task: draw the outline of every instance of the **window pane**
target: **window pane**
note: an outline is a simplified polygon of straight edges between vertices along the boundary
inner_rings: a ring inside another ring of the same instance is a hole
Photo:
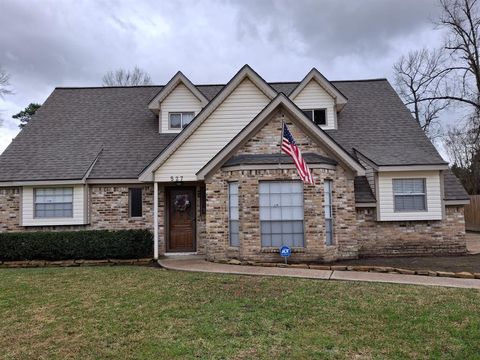
[[[131,188],[129,189],[130,193],[130,217],[141,217],[142,215],[142,188]]]
[[[262,247],[270,247],[272,246],[271,239],[271,235],[269,234],[262,234],[261,239],[261,243]]]
[[[194,117],[194,113],[182,113],[182,126],[183,128],[189,124],[193,119]]]
[[[325,228],[325,241],[326,245],[333,245],[333,206],[332,202],[333,196],[333,182],[330,180],[325,180],[324,185],[324,206]]]
[[[303,193],[299,194],[295,194],[291,196],[292,200],[292,206],[302,206],[303,208]]]
[[[259,189],[260,216],[261,224],[261,239],[262,246],[270,246],[279,247],[283,245],[294,246],[303,246],[303,184],[300,182],[259,182]]]
[[[171,113],[173,114],[169,114],[169,127],[172,129],[180,129],[181,127],[181,114],[179,113]]]
[[[422,179],[393,179],[393,188],[394,194],[420,194],[425,193],[425,179],[421,178]]]
[[[50,218],[73,217],[73,188],[41,188],[34,191],[35,196],[34,203],[35,203],[34,210],[34,216],[38,218]]]
[[[229,232],[230,246],[234,247],[238,247],[240,245],[239,236],[239,200],[238,195],[239,191],[237,182],[233,182],[228,184],[229,198]]]
[[[311,110],[302,110],[302,111],[306,116],[308,119],[313,120],[313,111]]]
[[[325,216],[326,219],[330,219],[332,217],[331,208],[330,206],[324,206]]]
[[[395,195],[395,211],[419,211],[426,210],[425,195]]]
[[[324,109],[315,109],[314,112],[314,120],[315,124],[320,125],[326,125],[326,110]]]

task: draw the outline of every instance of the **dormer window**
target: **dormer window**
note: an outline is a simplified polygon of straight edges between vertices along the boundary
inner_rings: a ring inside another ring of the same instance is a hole
[[[180,130],[184,128],[193,120],[195,113],[193,112],[172,112],[170,113],[169,114],[169,129],[178,129]]]
[[[322,125],[326,125],[326,109],[302,109],[303,113],[311,120],[316,124],[320,126]]]

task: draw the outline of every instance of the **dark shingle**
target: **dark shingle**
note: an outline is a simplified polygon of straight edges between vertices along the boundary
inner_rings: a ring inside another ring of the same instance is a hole
[[[413,118],[387,80],[373,80],[371,81],[339,81],[334,83],[348,99],[347,105],[338,113],[338,130],[326,130],[342,147],[351,152],[353,147],[379,165],[446,164]]]
[[[81,179],[101,150],[102,151],[90,174],[89,178],[135,178],[174,138],[176,134],[158,134],[158,117],[149,111],[147,106],[151,99],[161,90],[163,86],[141,86],[137,87],[59,88],[54,91],[34,117],[29,125],[25,127],[0,157],[0,181],[44,180],[61,179]],[[332,83],[349,99],[346,105],[338,115],[338,130],[327,131],[341,146],[352,153],[354,147],[379,165],[436,164],[444,162],[416,123],[386,80],[367,81],[336,81]],[[445,199],[463,199],[467,195],[454,176],[445,174]],[[210,100],[215,97],[224,85],[198,85],[199,90]],[[277,91],[289,95],[298,84],[297,82],[270,84]]]
[[[469,196],[462,185],[459,180],[454,174],[451,170],[445,170],[444,173],[444,200],[468,200]]]
[[[293,159],[289,156],[285,154],[243,154],[241,155],[233,156],[226,162],[225,162],[223,166],[252,165],[279,164],[293,164]],[[322,164],[337,165],[337,162],[335,160],[313,153],[306,153],[302,155],[308,164]]]
[[[375,203],[376,201],[375,196],[374,196],[367,179],[365,176],[358,176],[354,179],[355,201],[357,203]]]

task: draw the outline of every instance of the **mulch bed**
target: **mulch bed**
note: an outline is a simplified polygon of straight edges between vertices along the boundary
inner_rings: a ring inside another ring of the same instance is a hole
[[[361,266],[378,266],[389,267],[418,270],[423,269],[438,271],[453,272],[461,272],[480,273],[480,254],[475,255],[426,257],[395,257],[369,258],[339,261],[328,264],[330,265]]]

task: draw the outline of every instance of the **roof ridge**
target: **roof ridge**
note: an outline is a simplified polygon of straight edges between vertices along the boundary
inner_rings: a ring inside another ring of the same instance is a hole
[[[362,79],[344,80],[332,80],[329,82],[364,82],[381,81],[388,81],[388,79],[386,78],[372,78],[368,79]]]
[[[68,90],[73,89],[71,90],[80,89],[103,89],[130,88],[150,88],[163,87],[166,85],[135,85],[133,86],[80,86],[76,87],[72,86],[65,86],[67,87],[59,86],[55,87],[55,89],[57,89],[64,90],[64,89]]]
[[[130,88],[150,88],[165,87],[165,85],[159,84],[155,85],[145,85],[123,86],[77,86],[79,87],[71,86],[58,86],[54,88],[63,90],[88,89],[107,89]],[[388,78],[372,78],[368,79],[334,80],[330,80],[330,82],[334,83],[345,82],[361,82],[384,81],[388,81]],[[265,82],[270,85],[273,84],[275,85],[280,84],[297,84],[302,81],[279,81],[269,82]],[[194,84],[194,86],[199,87],[199,86],[203,87],[208,86],[224,86],[227,84],[214,83],[212,84]]]

